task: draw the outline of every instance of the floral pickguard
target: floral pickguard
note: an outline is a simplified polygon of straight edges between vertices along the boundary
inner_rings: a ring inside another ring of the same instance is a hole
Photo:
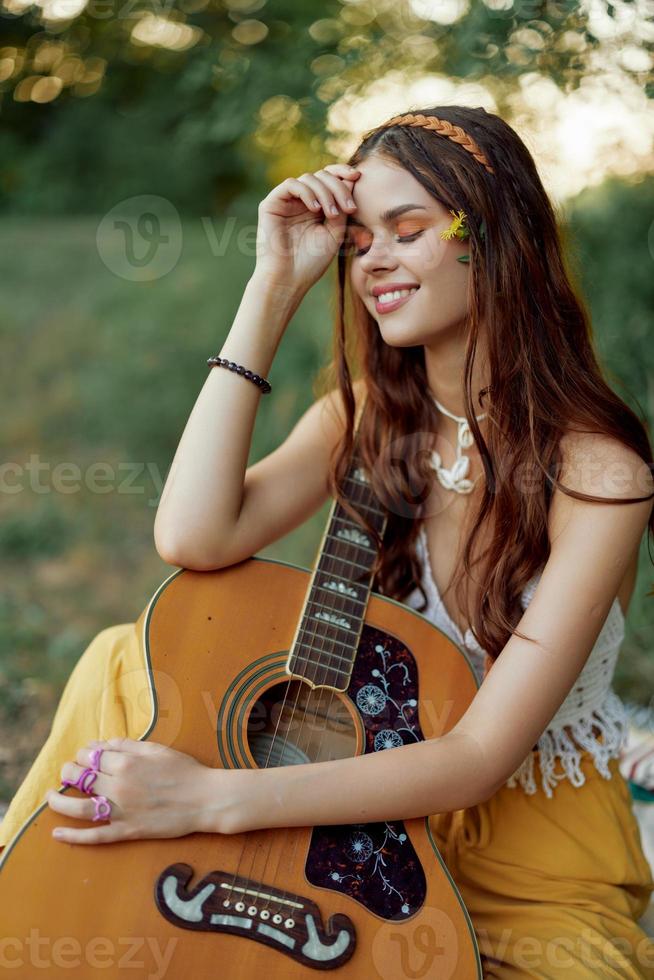
[[[402,920],[414,914],[424,902],[426,893],[426,876],[401,820],[362,824],[315,826],[313,831],[305,869],[307,879],[313,884],[341,892],[357,900],[372,912],[387,920]],[[365,753],[384,750],[424,739],[418,721],[418,689],[417,666],[411,653],[399,640],[364,624],[351,679],[347,693],[359,710],[366,733]]]

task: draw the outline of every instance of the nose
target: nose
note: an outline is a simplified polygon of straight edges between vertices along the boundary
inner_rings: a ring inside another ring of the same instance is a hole
[[[361,269],[365,272],[370,274],[377,270],[392,269],[397,268],[398,263],[389,244],[381,239],[375,239],[365,252],[361,255],[359,260]]]

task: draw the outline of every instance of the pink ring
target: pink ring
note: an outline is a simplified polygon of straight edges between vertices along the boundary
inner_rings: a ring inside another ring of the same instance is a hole
[[[63,786],[71,786],[78,789],[87,794],[91,794],[93,784],[98,775],[98,771],[87,766],[79,776],[77,781],[73,781],[65,779],[63,781]]]
[[[96,748],[92,750],[90,760],[90,766],[94,769],[99,770],[101,769],[100,760],[102,754],[104,750],[103,748]]]
[[[84,793],[91,794],[93,785],[96,779],[98,774],[97,770],[89,767],[85,769],[80,778],[80,787]]]
[[[93,821],[104,819],[110,820],[112,809],[112,804],[105,796],[102,795],[98,796],[93,796],[92,798],[95,805],[95,814],[93,818]]]

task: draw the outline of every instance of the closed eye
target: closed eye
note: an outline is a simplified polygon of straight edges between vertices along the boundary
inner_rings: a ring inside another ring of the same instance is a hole
[[[356,243],[351,240],[346,240],[344,246],[346,254],[357,256],[363,255],[369,249],[365,248],[356,248]],[[405,243],[415,241],[425,230],[421,229],[413,234],[403,236],[395,235],[394,238],[398,243]]]

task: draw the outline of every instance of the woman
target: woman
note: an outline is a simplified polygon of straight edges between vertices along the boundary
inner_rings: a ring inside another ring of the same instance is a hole
[[[176,451],[154,524],[157,550],[169,563],[199,570],[223,567],[244,559],[297,526],[338,490],[359,418],[363,459],[389,515],[376,577],[376,590],[413,604],[470,651],[483,683],[461,721],[444,737],[350,759],[276,769],[273,797],[267,770],[214,771],[170,748],[138,742],[150,715],[123,717],[105,690],[128,685],[139,663],[132,623],[109,628],[95,638],[72,672],[47,743],[9,809],[3,844],[59,778],[77,780],[100,745],[105,748],[94,789],[111,803],[110,823],[64,830],[61,840],[83,843],[181,835],[200,829],[228,833],[267,827],[350,823],[431,815],[432,829],[474,922],[488,977],[654,977],[654,946],[637,924],[654,888],[618,759],[625,722],[611,684],[643,532],[654,529],[652,455],[644,427],[603,380],[593,352],[587,315],[569,284],[553,210],[525,145],[503,120],[482,110],[448,105],[395,117],[368,134],[349,161],[283,181],[260,203],[256,265],[221,355],[240,369],[210,371]],[[335,363],[338,385],[313,404],[278,450],[246,470],[258,396],[285,328],[308,289],[322,276],[337,253],[339,292]],[[60,814],[89,822],[93,802],[52,792],[47,801]]]

